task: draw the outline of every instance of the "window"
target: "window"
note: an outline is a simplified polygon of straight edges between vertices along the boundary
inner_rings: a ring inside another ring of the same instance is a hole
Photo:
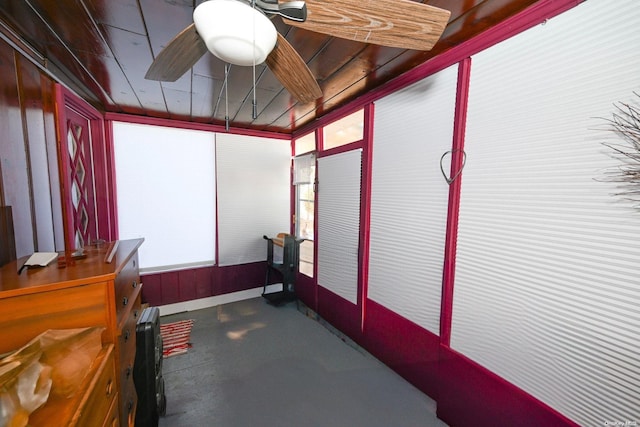
[[[139,250],[141,270],[148,272],[174,269],[192,266],[213,265],[216,261],[215,247],[216,235],[216,175],[215,134],[210,132],[122,122],[113,122],[115,154],[119,235],[122,239],[145,237],[145,242]]]
[[[323,149],[325,150],[341,146],[350,143],[359,141],[363,139],[364,119],[364,109],[361,109],[335,122],[328,125],[323,128]]]
[[[313,151],[316,149],[316,145],[315,132],[312,132],[308,134],[295,140],[294,149],[295,155],[299,155]]]
[[[296,199],[295,226],[295,236],[306,239],[300,246],[300,254],[299,271],[308,276],[313,277],[314,243],[314,234],[315,186],[315,154],[312,153],[294,158],[294,182]]]

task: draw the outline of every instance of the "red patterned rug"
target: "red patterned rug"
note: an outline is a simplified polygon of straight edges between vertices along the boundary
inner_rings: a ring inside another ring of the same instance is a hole
[[[176,355],[186,353],[191,346],[190,339],[190,334],[194,321],[195,320],[184,320],[160,325],[160,331],[163,341],[163,357],[165,358]]]

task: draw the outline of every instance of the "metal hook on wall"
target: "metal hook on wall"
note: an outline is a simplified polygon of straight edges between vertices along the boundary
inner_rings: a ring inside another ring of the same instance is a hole
[[[440,166],[441,172],[447,183],[447,184],[451,185],[455,180],[461,173],[466,163],[466,152],[461,149],[451,150],[447,151],[441,156],[440,161]],[[458,171],[451,177],[447,176],[443,166],[443,162],[444,158],[448,155],[452,155],[456,152],[461,152],[463,157],[462,158],[462,163]]]

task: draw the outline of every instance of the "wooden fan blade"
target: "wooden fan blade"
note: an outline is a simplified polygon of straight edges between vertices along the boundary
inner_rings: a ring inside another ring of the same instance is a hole
[[[268,67],[282,84],[290,93],[294,97],[300,102],[304,103],[311,102],[323,96],[322,92],[315,78],[304,61],[292,46],[279,32],[276,45],[265,61]]]
[[[170,42],[158,55],[152,63],[145,76],[146,79],[172,82],[175,81],[187,72],[207,51],[206,45],[196,31],[195,24],[192,23],[175,37]]]
[[[307,19],[303,23],[285,19],[287,24],[308,30],[350,40],[406,49],[425,50],[430,50],[440,37],[449,20],[450,11],[409,0],[372,0],[364,2],[349,0],[305,0],[307,8]]]

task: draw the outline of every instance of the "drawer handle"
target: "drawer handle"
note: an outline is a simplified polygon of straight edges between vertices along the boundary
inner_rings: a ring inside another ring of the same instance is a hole
[[[111,379],[107,382],[106,389],[106,395],[108,398],[111,394],[113,390],[113,382]]]
[[[128,366],[126,370],[125,377],[126,375],[126,379],[130,379],[129,378],[131,375],[132,371],[132,367],[130,366]]]
[[[134,313],[134,318],[138,319],[137,318],[139,315],[139,310],[135,310]]]
[[[124,296],[122,302],[123,306],[126,306],[127,305],[129,300],[128,297]]]
[[[128,330],[127,329],[124,333],[124,339],[125,343],[127,342],[130,337],[130,331]]]
[[[137,281],[134,280],[132,283],[132,288],[135,288],[133,289],[137,288],[138,284],[137,285]]]
[[[127,411],[130,413],[132,410],[134,406],[134,404],[133,400],[129,400],[127,404]]]

